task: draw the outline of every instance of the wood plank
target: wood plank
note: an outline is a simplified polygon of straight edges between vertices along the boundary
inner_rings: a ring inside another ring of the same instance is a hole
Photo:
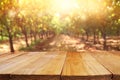
[[[95,51],[97,52],[93,51],[95,52],[91,52],[92,56],[93,56],[103,65],[110,71],[112,72],[113,76],[113,80],[120,80],[120,56],[113,54],[110,53],[105,51]]]
[[[40,52],[42,53],[38,53],[34,54],[36,53],[31,53],[25,54],[21,56],[10,59],[2,63],[0,63],[0,74],[10,74],[14,71],[26,65],[27,65],[36,60],[39,58],[41,57],[39,56],[46,54],[43,52],[44,53]]]
[[[86,53],[68,53],[67,56],[63,70],[62,75],[62,80],[111,80],[111,73],[108,71],[100,64],[90,55]]]
[[[11,76],[11,79],[14,80],[60,80],[60,76],[64,62],[65,61],[66,53],[62,52],[54,52],[47,54],[40,58],[35,62],[33,62],[33,63],[26,66],[20,69],[13,72]]]
[[[42,66],[48,63],[50,60],[58,55],[57,51],[56,54],[52,53],[48,53],[42,56],[35,61],[30,64],[25,66],[19,70],[14,71],[13,74],[23,74],[32,75],[34,70],[38,69]]]
[[[10,59],[23,54],[24,53],[13,54],[8,53],[4,54],[1,54],[0,57],[0,63],[4,62],[5,60]],[[10,75],[8,74],[1,74],[0,72],[0,80],[9,80],[10,79]],[[0,71],[1,71],[1,70],[0,69]]]
[[[20,56],[26,53],[24,52],[18,52],[20,53],[16,53],[14,54],[8,53],[1,55],[0,56],[0,63],[7,60],[8,59],[14,58],[15,57]]]

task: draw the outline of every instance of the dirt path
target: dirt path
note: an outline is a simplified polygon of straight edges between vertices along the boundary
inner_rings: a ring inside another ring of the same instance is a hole
[[[85,44],[83,42],[82,43],[80,39],[78,39],[71,37],[67,35],[59,35],[49,40],[42,43],[36,45],[32,51],[72,51],[85,50]]]
[[[50,46],[52,46],[51,50],[56,50],[54,49],[61,50],[75,50],[82,49],[80,50],[84,49],[85,45],[82,43],[80,43],[80,39],[76,39],[67,35],[61,35],[57,37],[50,43]]]
[[[66,35],[58,35],[54,37],[43,41],[43,42],[36,45],[30,50],[28,51],[84,51],[86,47],[86,45],[78,38],[74,38],[70,36]],[[15,40],[14,42],[14,46],[15,50],[18,50],[21,46],[24,47],[25,47],[25,41],[22,39],[18,40]],[[10,51],[9,48],[9,43],[7,42],[3,44],[0,44],[0,54],[3,53],[9,52]]]

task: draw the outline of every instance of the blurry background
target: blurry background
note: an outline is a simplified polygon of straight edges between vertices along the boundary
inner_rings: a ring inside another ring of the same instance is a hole
[[[0,0],[0,51],[1,53],[10,51],[12,52],[20,50],[49,50],[51,47],[54,51],[54,47],[59,49],[57,50],[69,50],[68,47],[76,50],[81,49],[90,49],[111,50],[120,50],[120,1],[118,0]],[[73,43],[69,43],[70,41]],[[68,43],[70,44],[69,46]]]

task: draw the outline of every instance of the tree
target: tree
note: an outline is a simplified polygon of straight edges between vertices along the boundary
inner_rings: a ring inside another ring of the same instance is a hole
[[[0,16],[0,22],[3,26],[5,31],[6,31],[9,38],[10,48],[11,52],[14,52],[13,41],[13,37],[14,31],[13,33],[14,25],[14,17],[16,14],[16,1],[14,0],[4,0],[0,2],[0,13],[1,11]]]
[[[29,28],[27,26],[27,19],[26,21],[27,17],[26,19],[25,16],[19,13],[18,13],[16,17],[16,22],[18,27],[20,27],[22,33],[23,33],[25,40],[27,48],[28,46],[29,48],[28,38],[28,34]]]

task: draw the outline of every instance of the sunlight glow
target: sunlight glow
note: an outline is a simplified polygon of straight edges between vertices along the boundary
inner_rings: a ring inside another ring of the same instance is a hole
[[[54,0],[53,5],[53,9],[55,9],[55,10],[60,12],[61,13],[69,13],[69,12],[74,10],[79,7],[76,0]]]
[[[15,16],[16,12],[12,10],[10,10],[9,13],[9,17],[11,17],[11,18]]]
[[[69,10],[75,7],[75,3],[71,0],[64,0],[60,2],[60,8],[65,11],[65,10]]]
[[[44,15],[44,12],[50,12],[50,13],[55,15],[53,16],[57,16],[59,17],[60,15],[63,16],[61,15],[65,16],[63,15],[73,14],[73,15],[77,13],[77,14],[79,13],[80,15],[84,13],[87,14],[85,13],[90,14],[101,14],[101,11],[103,14],[103,10],[106,11],[103,9],[108,9],[106,8],[107,2],[107,0],[43,0],[45,1],[41,0],[19,0],[19,4],[20,10],[25,11],[27,11],[23,13],[36,14],[37,12],[37,16],[39,12],[42,12]],[[82,15],[83,19],[85,19],[84,15],[83,17]],[[55,13],[59,13],[60,14],[55,14]]]
[[[87,19],[86,15],[81,15],[81,20],[85,21]]]
[[[107,0],[81,0],[79,1],[80,11],[82,11],[90,13],[100,13],[103,8],[105,8],[106,4],[107,4],[106,1]]]
[[[60,14],[59,13],[55,13],[56,18],[57,17],[60,17]]]

